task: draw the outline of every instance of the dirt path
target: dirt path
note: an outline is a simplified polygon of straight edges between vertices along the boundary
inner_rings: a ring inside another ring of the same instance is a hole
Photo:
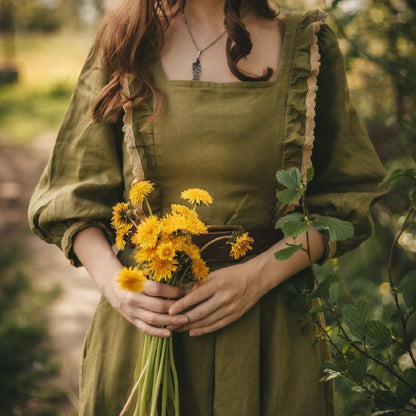
[[[66,393],[68,397],[68,404],[61,412],[67,416],[77,415],[76,411],[78,404],[78,367],[85,333],[100,295],[84,269],[76,269],[72,267],[57,247],[46,244],[26,231],[27,227],[23,226],[23,233],[25,237],[25,246],[28,257],[27,272],[37,286],[41,288],[51,289],[59,285],[62,292],[58,299],[49,307],[48,314],[50,335],[52,347],[56,354],[55,358],[61,365],[60,375],[56,382]],[[41,138],[32,144],[15,146],[0,143],[0,229],[1,235],[8,235],[7,239],[0,240],[0,248],[10,240],[23,225],[27,223],[26,214],[28,201],[54,143],[54,134],[50,134]]]

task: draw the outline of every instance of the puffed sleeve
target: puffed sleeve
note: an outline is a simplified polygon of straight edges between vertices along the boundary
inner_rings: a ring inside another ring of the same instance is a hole
[[[122,198],[123,184],[121,161],[121,129],[118,124],[104,123],[94,123],[91,117],[92,104],[97,94],[106,83],[107,76],[101,67],[99,57],[94,59],[89,57],[81,73],[56,141],[53,151],[30,201],[28,213],[30,227],[36,235],[48,242],[58,245],[75,266],[81,265],[72,251],[72,240],[77,232],[90,226],[95,226],[103,230],[110,242],[112,242],[112,234],[109,225],[113,205]]]
[[[323,24],[318,34],[318,42],[321,60],[316,101],[316,116],[315,139],[312,157],[312,163],[315,169],[315,176],[309,186],[307,197],[307,204],[310,212],[322,215],[327,215],[350,221],[354,227],[354,236],[350,239],[329,246],[324,261],[330,257],[337,257],[354,248],[371,235],[373,224],[370,212],[370,206],[374,199],[382,195],[387,190],[378,186],[385,175],[385,171],[367,134],[362,122],[350,102],[345,70],[344,60],[335,35],[328,25]]]

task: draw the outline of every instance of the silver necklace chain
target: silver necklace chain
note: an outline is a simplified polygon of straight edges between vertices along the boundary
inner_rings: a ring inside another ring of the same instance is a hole
[[[192,70],[193,80],[195,81],[200,81],[201,69],[202,71],[200,59],[201,54],[211,47],[216,43],[223,37],[226,32],[226,30],[225,30],[213,41],[205,47],[201,49],[198,46],[194,38],[187,21],[184,11],[182,11],[182,14],[184,19],[185,25],[189,34],[193,44],[197,52],[196,60],[192,63]]]

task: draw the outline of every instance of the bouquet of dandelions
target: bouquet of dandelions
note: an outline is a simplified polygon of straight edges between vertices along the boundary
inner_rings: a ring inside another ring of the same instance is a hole
[[[178,204],[172,204],[170,213],[165,214],[161,219],[153,214],[147,197],[153,190],[153,183],[146,181],[141,181],[133,185],[130,191],[129,202],[120,202],[113,207],[112,226],[116,233],[116,246],[123,251],[127,243],[135,247],[135,259],[137,263],[136,267],[123,268],[118,275],[117,282],[121,288],[136,293],[142,290],[147,279],[181,287],[186,284],[200,282],[207,278],[209,269],[200,254],[203,250],[219,239],[227,239],[231,246],[230,256],[235,259],[242,257],[251,249],[252,238],[246,233],[238,235],[234,233],[227,236],[211,240],[201,249],[192,242],[192,235],[208,233],[208,228],[199,218],[195,208],[203,204],[208,205],[212,203],[212,198],[207,191],[200,189],[189,189],[182,192],[181,197],[190,203],[192,208]],[[144,339],[135,368],[133,389],[120,415],[125,415],[131,405],[135,405],[134,416],[157,416],[160,409],[161,416],[166,416],[169,407],[175,416],[179,416],[179,397],[178,378],[174,360],[172,337],[162,338],[144,335]],[[145,201],[149,216],[141,219],[136,218],[134,210]]]

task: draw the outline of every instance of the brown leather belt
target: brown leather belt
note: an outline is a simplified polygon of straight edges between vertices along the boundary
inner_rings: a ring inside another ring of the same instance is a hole
[[[276,230],[272,228],[259,227],[245,230],[242,226],[237,225],[235,226],[208,226],[208,233],[193,236],[192,240],[200,249],[209,242],[219,237],[228,236],[234,232],[240,233],[248,232],[250,237],[251,237],[255,240],[252,244],[253,249],[248,251],[246,255],[256,255],[265,251],[278,241],[282,239],[283,237],[281,230]],[[231,248],[226,239],[224,239],[214,243],[205,249],[201,254],[202,258],[207,262],[231,262],[235,260],[229,255]]]

